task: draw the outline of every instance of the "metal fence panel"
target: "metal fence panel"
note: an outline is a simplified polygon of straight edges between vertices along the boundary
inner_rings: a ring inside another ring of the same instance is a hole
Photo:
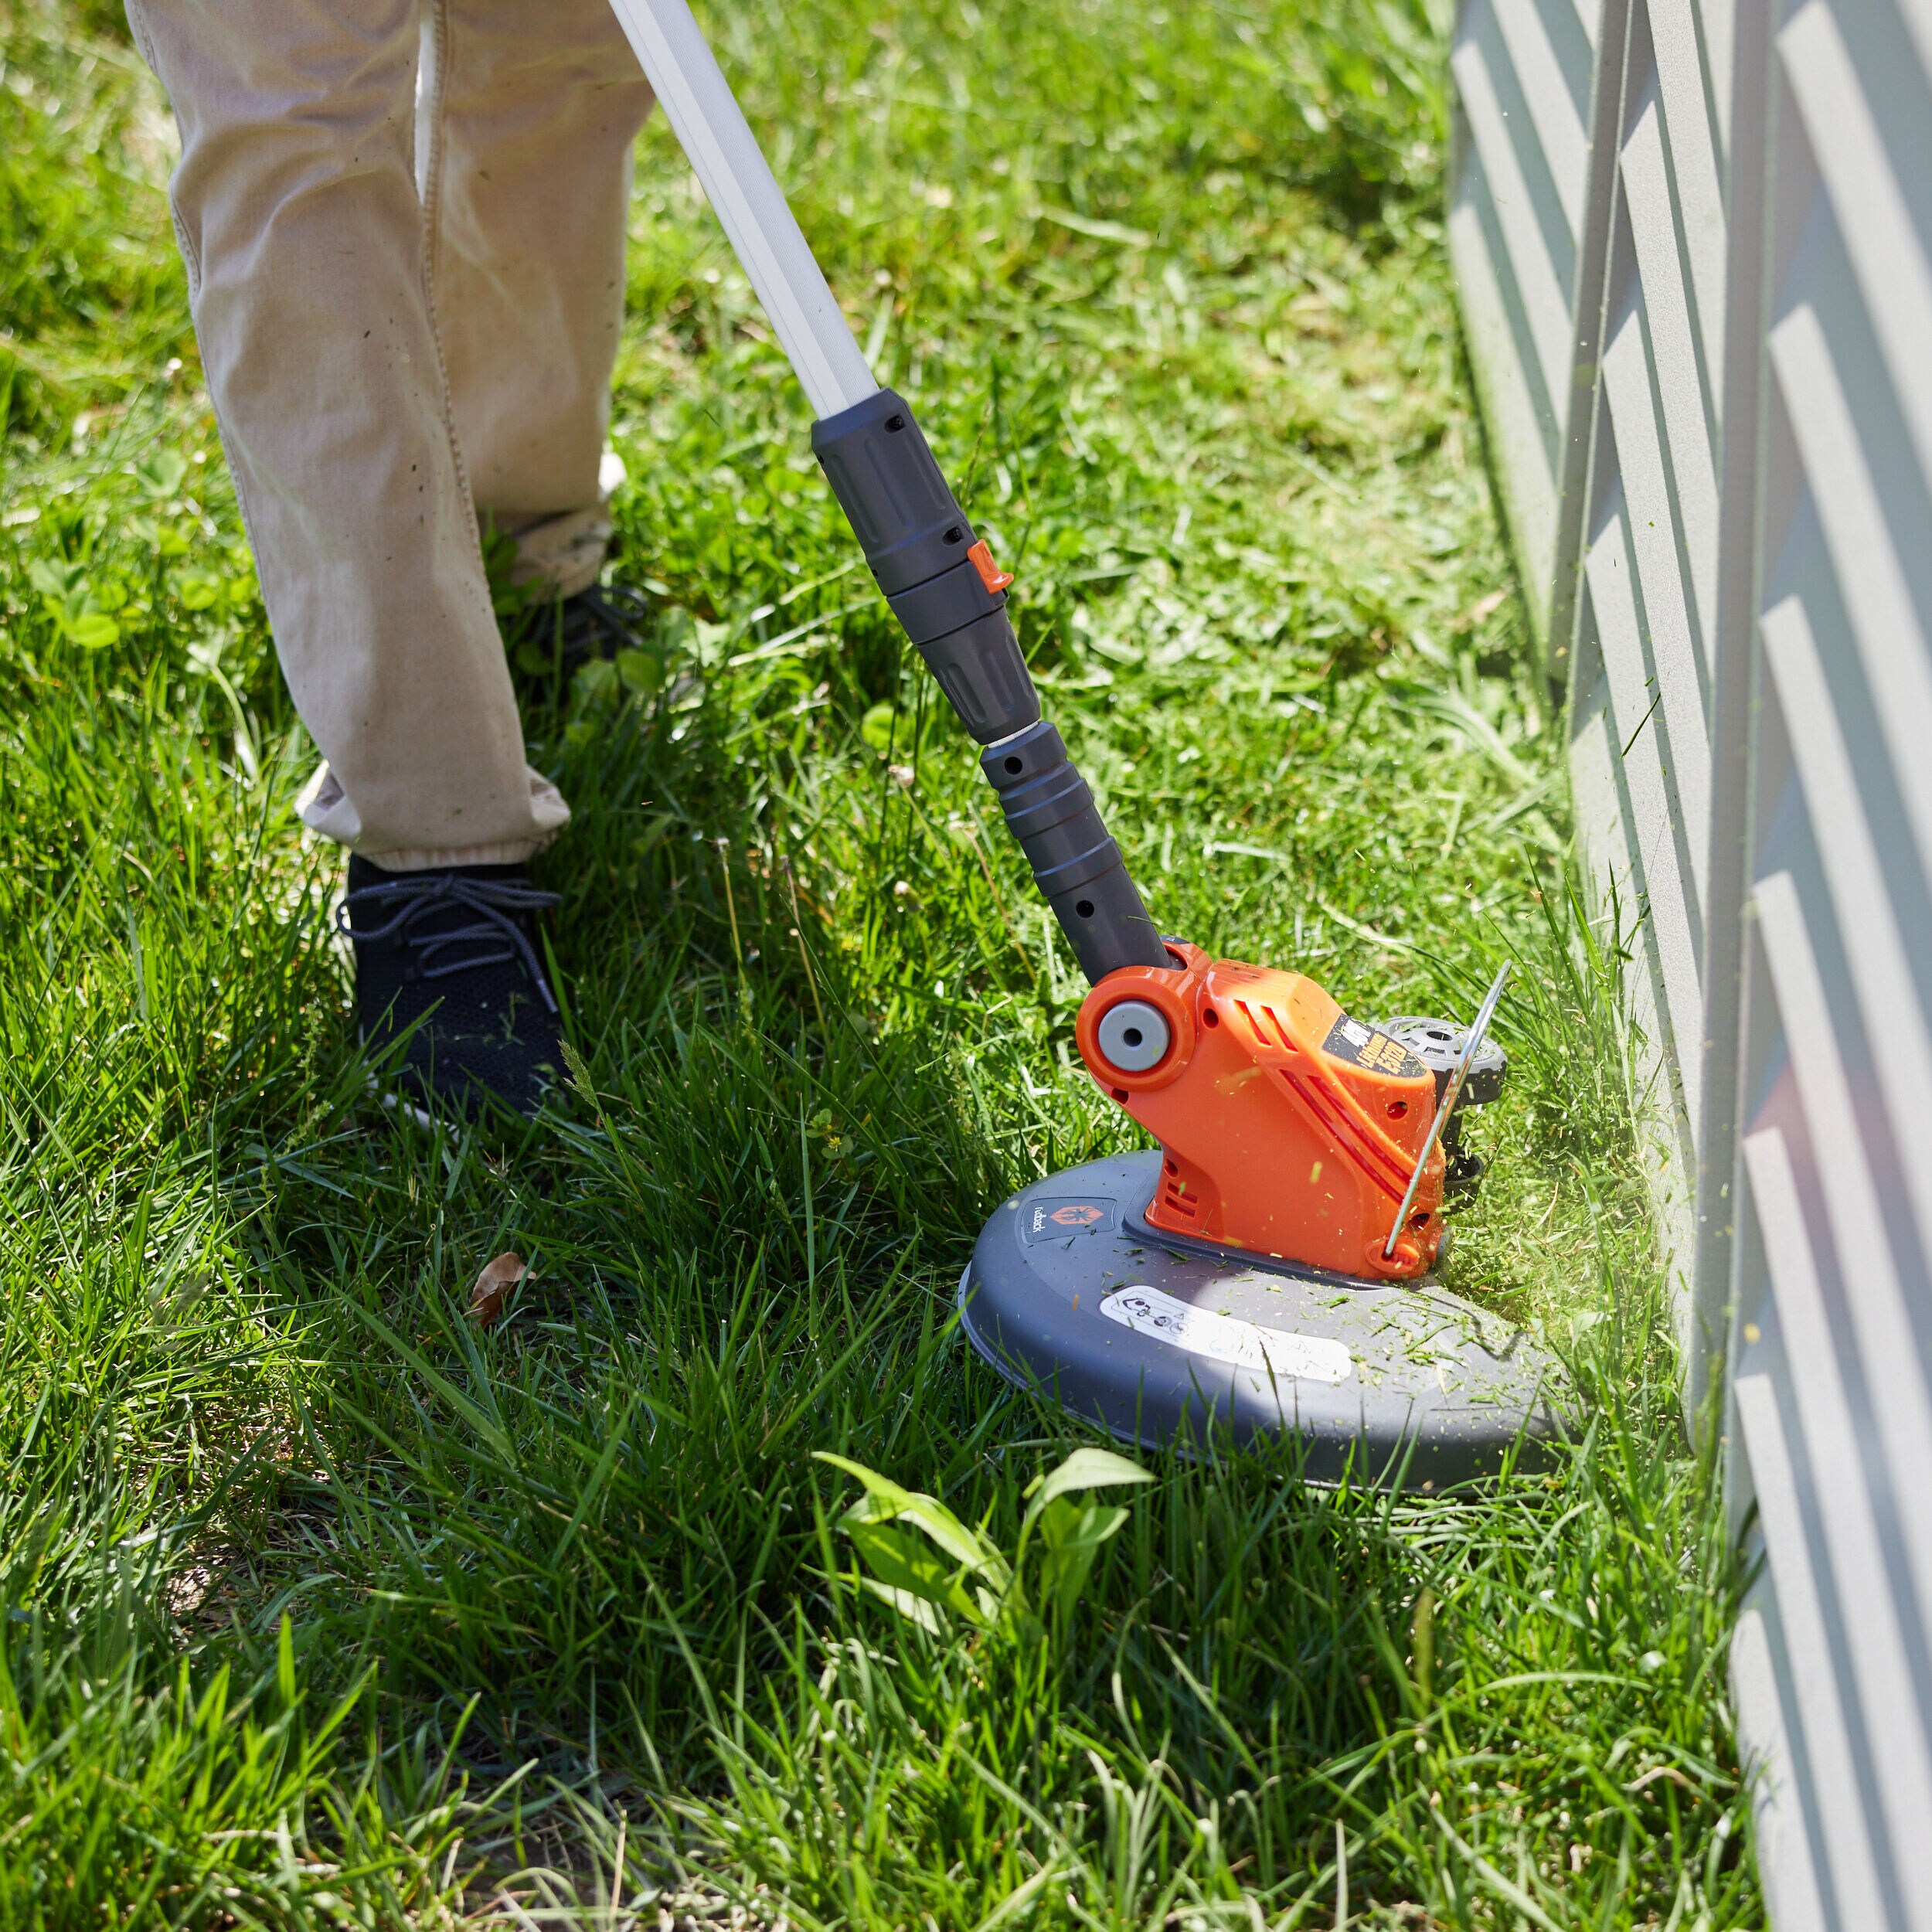
[[[1570,666],[1571,765],[1580,859],[1600,912],[1640,938],[1626,1003],[1640,1056],[1661,1229],[1675,1265],[1691,1398],[1721,1370],[1733,1520],[1764,1564],[1733,1642],[1733,1679],[1743,1740],[1757,1772],[1758,1848],[1777,1927],[1932,1932],[1932,1896],[1917,1872],[1932,1838],[1932,1156],[1920,1117],[1932,1087],[1932,0],[1634,0],[1596,35],[1592,79],[1513,134],[1514,179],[1493,149],[1518,112],[1495,83],[1496,48],[1521,43],[1525,13],[1469,0],[1455,55],[1468,140],[1458,159],[1456,268],[1523,568]],[[1570,263],[1572,406],[1546,407],[1559,356],[1549,310],[1553,206],[1581,253]],[[1584,197],[1535,195],[1526,151],[1564,158]],[[1543,439],[1529,455],[1502,424],[1512,407]],[[1539,296],[1527,253],[1532,227],[1549,259]],[[1571,111],[1587,93],[1590,135],[1580,149]]]
[[[1780,8],[1766,65],[1764,394],[1755,431],[1760,519],[1754,563],[1756,652],[1747,843],[1750,940],[1744,956],[1733,1342],[1736,1508],[1752,1502],[1787,1651],[1779,1709],[1740,1692],[1740,1723],[1760,1759],[1784,1741],[1824,1925],[1932,1930],[1932,1902],[1920,1876],[1932,1823],[1932,1172],[1919,1118],[1932,1070],[1932,15],[1879,0],[1800,0]],[[1815,1607],[1792,1616],[1801,1589]]]

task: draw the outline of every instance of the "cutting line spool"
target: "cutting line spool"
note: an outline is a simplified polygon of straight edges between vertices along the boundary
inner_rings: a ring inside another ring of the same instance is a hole
[[[1504,961],[1470,1029],[1460,1059],[1443,1093],[1427,1138],[1389,1232],[1383,1250],[1385,1257],[1394,1256],[1400,1236],[1423,1180],[1427,1164],[1460,1100],[1471,1070],[1480,1049],[1512,970],[1512,962]]]

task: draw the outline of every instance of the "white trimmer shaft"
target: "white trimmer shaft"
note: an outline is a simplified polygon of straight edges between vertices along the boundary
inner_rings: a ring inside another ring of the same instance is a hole
[[[829,418],[873,395],[879,387],[770,168],[685,0],[611,0],[615,12],[818,417]]]

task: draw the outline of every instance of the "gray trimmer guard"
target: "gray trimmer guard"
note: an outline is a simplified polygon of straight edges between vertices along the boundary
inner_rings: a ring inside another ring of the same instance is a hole
[[[1178,1437],[1204,1446],[1225,1432],[1236,1440],[1299,1435],[1308,1477],[1436,1491],[1498,1471],[1513,1452],[1517,1468],[1547,1468],[1575,1403],[1560,1363],[1530,1337],[1426,1279],[1396,1284],[1360,1281],[1177,1244],[1150,1233],[1139,1218],[1156,1188],[1161,1156],[1150,1151],[1094,1162],[1038,1182],[1006,1201],[984,1227],[958,1291],[964,1328],[980,1355],[1012,1383],[1039,1391],[1124,1439],[1155,1447]]]

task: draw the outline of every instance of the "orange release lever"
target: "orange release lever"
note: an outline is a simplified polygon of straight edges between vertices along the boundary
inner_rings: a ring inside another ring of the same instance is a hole
[[[970,546],[966,554],[968,560],[972,563],[989,594],[997,594],[1011,585],[1015,580],[1012,573],[1002,570],[995,561],[988,543],[982,539]]]
[[[1316,981],[1289,971],[1211,958],[1198,947],[1170,944],[1174,968],[1128,967],[1109,974],[1089,992],[1080,1011],[1076,1036],[1089,1071],[1113,1099],[1161,1141],[1164,1152],[1161,1185],[1145,1216],[1153,1228],[1360,1278],[1412,1279],[1433,1265],[1441,1245],[1444,1155],[1434,1148],[1393,1256],[1383,1257],[1389,1230],[1428,1136],[1436,1102],[1434,1075],[1405,1046],[1349,1016]],[[1170,1029],[1165,1054],[1145,1071],[1127,1072],[1107,1060],[1097,1040],[1101,1019],[1124,998],[1155,1006]]]

